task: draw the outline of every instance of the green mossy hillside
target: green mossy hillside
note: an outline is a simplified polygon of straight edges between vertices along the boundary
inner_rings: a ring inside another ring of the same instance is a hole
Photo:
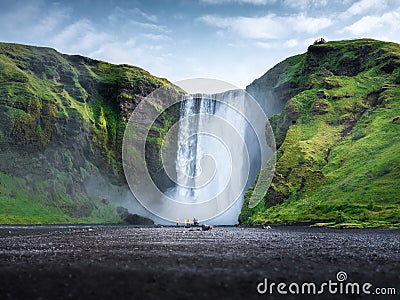
[[[52,49],[14,44],[0,43],[0,224],[117,222],[121,220],[113,208],[112,200],[87,192],[87,180],[95,178],[104,178],[110,189],[125,185],[121,161],[121,151],[123,135],[128,118],[139,102],[147,95],[156,89],[169,83],[166,79],[158,78],[143,69],[127,65],[116,65],[79,56],[64,55]],[[155,128],[162,132],[173,115],[165,115],[158,118]],[[156,162],[159,158],[156,146],[148,155]],[[163,138],[158,134],[155,142],[159,143],[158,139]],[[154,168],[153,173],[160,172]]]
[[[400,148],[400,124],[395,120],[400,114],[400,45],[372,40],[362,40],[342,41],[310,46],[307,53],[299,57],[292,73],[297,74],[296,78],[291,77],[298,90],[286,103],[282,112],[269,118],[277,139],[277,162],[274,178],[266,196],[255,209],[249,209],[245,202],[239,222],[253,224],[311,222],[321,225],[337,227],[362,227],[379,226],[396,227],[400,226]],[[252,190],[246,192],[246,201],[248,203]]]

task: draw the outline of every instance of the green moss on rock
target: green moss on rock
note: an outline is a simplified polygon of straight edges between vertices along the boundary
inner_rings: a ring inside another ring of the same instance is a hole
[[[304,57],[304,64],[292,65],[292,73],[301,74],[297,80],[298,92],[288,100],[282,112],[271,117],[271,124],[277,136],[277,160],[275,176],[266,196],[256,209],[250,210],[244,206],[240,219],[241,223],[261,224],[267,222],[272,223],[317,222],[321,225],[336,227],[363,227],[380,226],[395,227],[400,225],[399,205],[400,201],[400,158],[399,154],[400,140],[400,127],[392,122],[393,118],[400,113],[400,86],[396,81],[399,73],[400,45],[365,39],[361,40],[331,42],[321,45],[311,45]],[[251,189],[245,195],[245,206],[248,201]]]
[[[100,199],[87,192],[86,181],[92,177],[101,176],[107,179],[108,184],[125,185],[121,160],[121,151],[123,135],[128,118],[139,102],[152,91],[169,83],[166,79],[158,78],[143,69],[127,65],[115,65],[79,56],[70,56],[59,53],[53,49],[4,43],[0,43],[0,146],[1,150],[0,177],[0,207],[4,206],[4,214],[0,216],[0,223],[58,223],[81,222],[121,222],[111,202]],[[161,117],[156,126],[162,131],[168,124],[168,117]],[[156,174],[159,170],[155,169],[150,171]],[[158,159],[156,154],[149,154]]]

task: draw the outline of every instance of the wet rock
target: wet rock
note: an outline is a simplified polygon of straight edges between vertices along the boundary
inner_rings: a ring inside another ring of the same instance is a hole
[[[202,231],[207,231],[212,229],[213,227],[213,226],[205,224],[202,224]]]
[[[154,225],[154,222],[149,218],[137,214],[133,214],[129,213],[128,209],[127,209],[123,207],[117,207],[116,210],[117,213],[125,223],[132,225]]]

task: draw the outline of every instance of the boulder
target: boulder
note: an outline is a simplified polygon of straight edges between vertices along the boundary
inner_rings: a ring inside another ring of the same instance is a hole
[[[202,231],[207,231],[212,229],[213,227],[213,226],[205,224],[202,224]]]
[[[116,210],[117,213],[126,224],[135,225],[154,225],[154,221],[149,218],[137,214],[133,214],[129,213],[128,209],[127,209],[123,207],[117,207]]]

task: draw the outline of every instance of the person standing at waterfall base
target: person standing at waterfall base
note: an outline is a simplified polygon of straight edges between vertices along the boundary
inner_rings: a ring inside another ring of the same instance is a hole
[[[176,218],[176,226],[179,227],[180,220],[178,219],[180,218]]]

